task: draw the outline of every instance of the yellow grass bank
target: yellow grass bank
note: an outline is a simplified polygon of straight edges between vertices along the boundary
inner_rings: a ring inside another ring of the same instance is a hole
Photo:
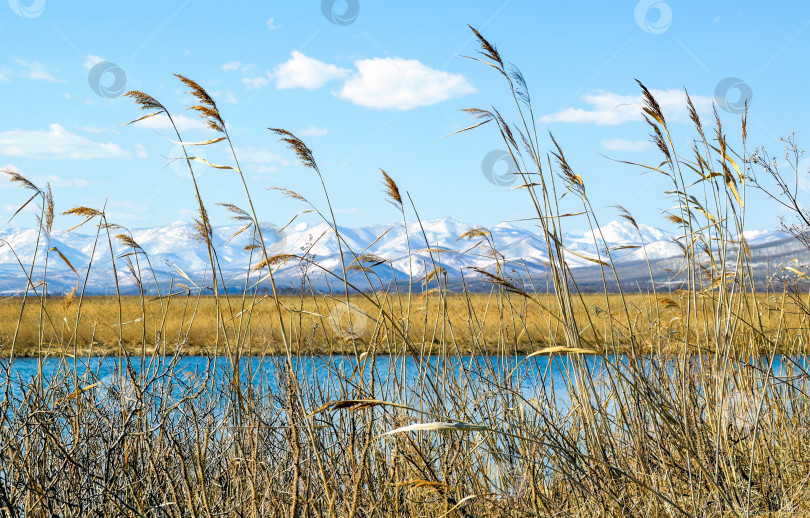
[[[282,354],[285,350],[272,297],[219,297],[220,313],[214,296],[181,295],[169,298],[143,300],[138,296],[116,297],[86,297],[79,308],[76,301],[66,307],[64,298],[50,298],[41,308],[38,300],[29,300],[20,316],[21,298],[0,301],[0,342],[2,355],[28,356],[47,355],[118,355],[121,342],[128,354],[154,354],[213,355],[234,353],[232,343],[241,343],[239,354]],[[292,353],[351,353],[356,349],[381,354],[401,351],[404,329],[421,353],[507,354],[531,352],[564,342],[553,295],[526,296],[510,293],[440,295],[435,292],[413,296],[409,307],[407,295],[379,294],[348,297],[320,295],[279,297]],[[749,352],[753,347],[768,353],[778,334],[780,353],[806,352],[807,321],[792,298],[775,294],[759,294],[756,299],[732,309],[733,321],[720,321],[715,317],[719,303],[709,293],[693,298],[685,291],[657,295],[583,295],[575,299],[575,314],[584,344],[601,352],[630,352],[632,335],[638,352],[678,352],[682,350],[713,352],[718,348],[712,337],[716,326],[728,325],[729,346]]]

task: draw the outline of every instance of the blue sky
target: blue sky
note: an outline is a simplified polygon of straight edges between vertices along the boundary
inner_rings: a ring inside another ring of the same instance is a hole
[[[451,217],[484,226],[533,216],[524,191],[489,181],[481,168],[488,155],[504,147],[493,126],[451,137],[441,137],[471,124],[462,107],[513,107],[502,80],[491,69],[462,57],[477,50],[467,24],[477,27],[527,78],[545,147],[551,130],[582,179],[602,222],[615,218],[614,204],[624,204],[641,222],[666,227],[660,212],[668,207],[665,181],[605,157],[658,164],[659,153],[646,142],[648,129],[638,114],[636,77],[656,92],[682,146],[692,134],[679,90],[686,87],[707,120],[712,100],[726,104],[730,111],[720,110],[734,146],[739,141],[739,115],[733,112],[742,90],[750,93],[749,144],[781,153],[779,138],[795,132],[800,144],[807,141],[806,58],[810,42],[810,4],[803,2],[712,1],[704,3],[648,0],[623,2],[457,1],[215,2],[199,0],[124,2],[57,2],[53,0],[12,0],[0,6],[0,167],[13,168],[39,183],[51,182],[60,212],[76,205],[107,206],[112,221],[135,228],[191,219],[194,205],[191,182],[170,159],[177,153],[167,126],[155,117],[138,126],[123,125],[141,114],[120,92],[136,88],[157,97],[178,117],[185,140],[213,138],[184,107],[192,101],[172,73],[193,77],[213,94],[230,129],[262,220],[284,223],[303,207],[264,188],[283,185],[322,205],[319,183],[311,171],[302,168],[266,128],[283,127],[305,139],[321,166],[341,225],[355,226],[392,222],[399,216],[382,195],[379,168],[385,169],[414,200],[422,218]],[[214,203],[246,204],[240,184],[231,172],[208,169],[199,178],[215,223],[227,223],[226,215]],[[776,207],[749,191],[748,215],[751,228],[774,228],[778,224]],[[24,192],[1,185],[0,214],[4,223],[27,197]],[[229,162],[224,149],[208,146],[205,154],[211,162]],[[14,219],[13,226],[33,225],[31,212]],[[724,96],[716,91],[726,78],[738,78]]]

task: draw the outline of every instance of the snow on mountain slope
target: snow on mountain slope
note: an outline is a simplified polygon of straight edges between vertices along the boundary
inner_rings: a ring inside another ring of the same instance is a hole
[[[750,245],[757,245],[769,242],[777,241],[782,239],[786,239],[792,237],[788,234],[780,231],[754,230],[749,230],[742,233]]]
[[[434,262],[444,267],[451,278],[457,278],[470,267],[491,268],[494,262],[492,244],[501,258],[514,261],[522,260],[531,273],[541,273],[548,258],[547,241],[541,233],[509,223],[501,223],[490,228],[488,235],[462,239],[458,237],[478,227],[447,218],[408,223],[408,236],[401,224],[376,225],[357,228],[339,228],[343,239],[344,260],[348,266],[354,259],[349,250],[358,255],[373,254],[389,261],[374,268],[372,283],[385,285],[394,279],[407,281],[409,269],[417,280],[433,269]],[[88,226],[72,232],[54,232],[50,241],[33,229],[0,229],[0,294],[15,294],[25,286],[26,276],[19,263],[29,268],[36,250],[37,260],[33,276],[35,284],[42,280],[44,257],[48,256],[48,285],[51,293],[65,292],[79,279],[82,283],[92,259],[92,269],[86,288],[89,293],[109,292],[114,288],[112,262],[105,232],[97,242],[93,227]],[[594,265],[580,256],[606,258],[606,245],[616,263],[662,259],[679,255],[681,249],[672,242],[674,234],[643,224],[637,229],[627,221],[612,221],[598,229],[563,234],[564,246],[577,254],[567,254],[566,259],[572,268]],[[180,270],[201,287],[210,283],[209,255],[206,245],[193,237],[193,227],[190,223],[176,222],[161,227],[132,229],[132,237],[146,253],[162,286],[173,280],[186,283]],[[342,269],[337,238],[326,223],[312,225],[297,223],[280,233],[269,226],[263,229],[265,245],[270,255],[311,253],[319,264],[336,272]],[[231,288],[241,288],[251,267],[261,259],[259,250],[250,248],[259,240],[252,228],[241,232],[242,225],[215,226],[213,239],[222,272]],[[119,283],[126,292],[134,289],[135,281],[127,269],[124,255],[132,251],[112,236]],[[277,285],[287,287],[298,285],[299,266],[290,260],[276,274]],[[744,234],[752,245],[773,243],[786,238],[786,234],[770,231],[748,231]],[[152,282],[145,257],[141,253],[137,257],[146,284]],[[367,287],[366,275],[355,270],[349,279],[358,286]],[[59,250],[76,270],[78,277],[55,251],[47,252],[52,246]],[[329,277],[312,269],[314,280],[325,283]],[[523,271],[522,263],[511,263],[510,267]],[[329,281],[333,286],[343,283],[333,276]]]

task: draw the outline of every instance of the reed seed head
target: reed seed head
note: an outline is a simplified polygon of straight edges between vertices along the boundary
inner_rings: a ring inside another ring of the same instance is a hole
[[[388,196],[391,203],[397,205],[402,206],[402,199],[397,185],[393,179],[382,169],[380,169],[383,176],[384,180],[385,191]]]

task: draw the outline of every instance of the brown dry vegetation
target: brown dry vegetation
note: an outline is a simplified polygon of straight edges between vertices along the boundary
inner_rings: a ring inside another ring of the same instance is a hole
[[[46,316],[40,345],[39,306],[28,305],[24,310],[13,354],[19,357],[78,355],[83,356],[118,356],[122,351],[130,355],[227,355],[221,334],[225,327],[232,342],[237,339],[231,323],[239,319],[243,302],[241,297],[220,298],[226,308],[224,326],[219,325],[215,297],[185,295],[177,297],[147,300],[143,308],[139,296],[120,297],[124,332],[119,334],[117,297],[85,297],[75,347],[63,345],[73,333],[75,313],[66,311],[62,298],[49,299],[44,306]],[[546,347],[564,343],[553,295],[536,293],[531,299],[516,294],[494,292],[487,294],[448,294],[445,300],[434,292],[414,296],[410,309],[409,341],[425,345],[424,354],[528,354]],[[602,353],[630,353],[628,336],[633,336],[639,353],[682,352],[685,345],[692,352],[716,352],[713,330],[716,301],[710,292],[703,295],[690,323],[690,340],[686,341],[686,292],[676,291],[665,296],[584,294],[573,299],[573,316],[581,325],[580,337],[586,346]],[[400,353],[400,340],[388,328],[377,304],[357,295],[351,295],[348,307],[344,298],[326,295],[302,296],[279,296],[289,341],[295,354],[351,354],[354,350],[353,339],[361,352],[384,354]],[[786,354],[807,354],[808,316],[791,296],[758,293],[755,304],[751,301],[731,312],[738,328],[730,345],[740,351],[755,344],[766,354],[778,335],[778,352]],[[239,353],[243,355],[283,355],[287,353],[269,296],[253,296],[245,303],[252,307]],[[0,301],[0,354],[9,356],[12,352],[9,342],[19,317],[19,301],[13,298]],[[379,294],[379,302],[392,318],[403,323],[408,317],[408,296]]]
[[[684,286],[675,294],[654,285],[649,294],[578,295],[560,238],[568,214],[559,207],[563,195],[594,228],[600,228],[587,196],[588,178],[577,174],[552,136],[549,152],[540,147],[526,83],[518,70],[505,63],[497,49],[473,29],[480,46],[479,58],[504,79],[514,102],[510,123],[497,109],[468,109],[478,126],[494,127],[519,166],[521,185],[547,248],[550,294],[538,293],[503,273],[505,267],[492,242],[493,267],[474,272],[493,283],[490,295],[449,294],[441,268],[408,284],[431,283],[431,293],[353,293],[346,272],[367,272],[380,260],[349,248],[341,236],[319,167],[306,143],[283,129],[272,130],[323,187],[325,207],[313,207],[301,194],[281,190],[331,225],[343,263],[332,272],[344,294],[278,297],[272,269],[281,262],[307,260],[292,255],[272,256],[260,245],[251,275],[260,275],[274,296],[224,297],[205,201],[199,195],[192,158],[197,145],[234,146],[214,100],[196,82],[178,75],[197,102],[192,108],[219,137],[204,143],[184,144],[197,210],[196,237],[207,245],[213,296],[201,297],[188,290],[165,299],[72,297],[65,301],[46,297],[44,278],[33,278],[22,297],[4,301],[0,311],[4,353],[13,359],[0,361],[0,512],[1,516],[285,517],[671,516],[799,516],[810,512],[810,383],[806,357],[778,354],[804,352],[808,307],[806,291],[789,279],[777,279],[768,293],[756,293],[744,237],[746,187],[757,186],[754,168],[773,176],[781,187],[774,196],[796,210],[797,224],[787,229],[810,246],[810,218],[765,152],[749,153],[744,114],[736,153],[719,116],[706,128],[689,100],[695,147],[679,155],[657,101],[641,82],[645,115],[662,162],[641,169],[672,181],[670,218],[681,230]],[[132,252],[111,260],[117,268],[129,267],[139,282],[150,283],[148,256],[101,210],[78,206],[66,214],[98,229],[100,248],[120,239]],[[245,187],[242,208],[230,203],[228,209],[263,241],[250,192],[234,151],[232,165],[217,164],[218,174]],[[7,176],[40,204],[40,237],[47,244],[54,218],[52,193],[10,170]],[[223,355],[206,372],[178,373],[179,356],[196,351]],[[110,376],[79,368],[86,359],[58,357],[111,352],[116,368]],[[386,173],[383,190],[407,226],[410,196]],[[171,113],[163,104],[141,91],[127,94],[150,116]],[[245,355],[255,353],[275,367],[273,379],[259,378]],[[591,260],[602,267],[606,285],[615,274],[609,250]],[[19,353],[36,356],[30,376],[15,375]],[[312,351],[348,353],[350,358],[300,356]],[[496,353],[473,362],[460,353]],[[486,228],[467,236],[488,241]],[[802,153],[789,141],[796,166]],[[799,267],[791,273],[810,279]]]

